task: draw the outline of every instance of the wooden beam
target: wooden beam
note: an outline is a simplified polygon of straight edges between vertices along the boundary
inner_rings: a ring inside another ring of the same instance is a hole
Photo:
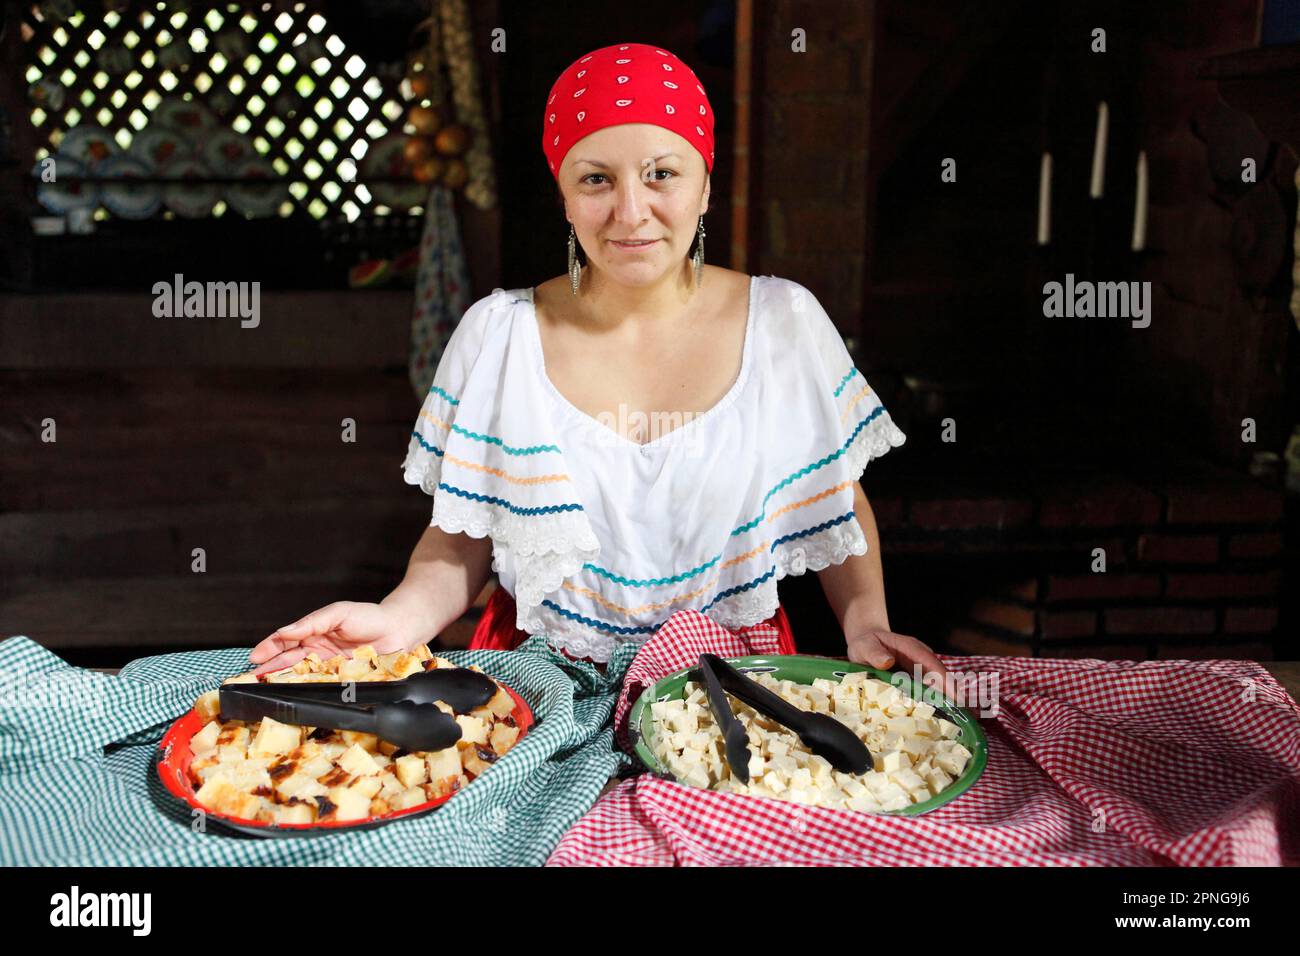
[[[154,295],[145,289],[137,293],[0,295],[0,367],[14,369],[229,367],[258,368],[377,368],[405,366],[408,362],[413,294],[410,290],[334,291],[263,291],[259,298],[259,325],[244,329],[239,318],[158,318],[153,313]]]

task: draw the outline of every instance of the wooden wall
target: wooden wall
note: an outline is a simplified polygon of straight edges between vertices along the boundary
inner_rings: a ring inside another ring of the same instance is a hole
[[[132,294],[0,298],[0,450],[0,635],[26,634],[82,663],[119,663],[152,649],[250,645],[276,628],[332,600],[378,600],[399,582],[411,549],[428,523],[430,500],[423,492],[403,483],[400,467],[418,403],[406,375],[410,306],[408,291],[347,293],[266,293],[259,328],[242,330],[234,319],[157,319],[151,314],[151,296]],[[356,421],[356,442],[342,441],[344,418]],[[206,572],[192,571],[194,548],[205,550]],[[47,418],[56,424],[57,442],[41,441]],[[468,639],[460,626],[448,640]]]

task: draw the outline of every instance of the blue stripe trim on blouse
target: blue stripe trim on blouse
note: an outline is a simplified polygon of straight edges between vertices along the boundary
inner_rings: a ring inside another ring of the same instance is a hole
[[[633,627],[613,625],[596,620],[565,609],[547,599],[543,599],[542,605],[569,619],[573,620],[599,631],[628,635],[641,634],[650,634],[658,629],[658,625]]]
[[[764,496],[762,509],[758,516],[733,530],[730,535],[736,536],[752,530],[763,520],[766,514],[766,505],[770,498],[792,482],[828,464],[843,455],[856,439],[858,434],[872,421],[884,412],[884,405],[879,405],[870,414],[860,421],[848,438],[836,452],[790,475],[775,486]]]
[[[772,577],[775,573],[775,567],[772,567],[764,574],[742,585],[735,586],[727,589],[721,592],[701,610],[706,611],[721,600],[733,595],[744,591],[751,590]]]
[[[846,373],[834,391],[834,395],[837,399],[842,391],[855,374],[858,374],[856,367],[851,367],[848,373]]]
[[[652,626],[631,627],[609,624],[563,608],[548,599],[543,599],[542,604],[567,618],[578,622],[599,631],[622,634],[652,633],[660,625]],[[699,610],[703,613],[721,601],[736,594],[756,588],[774,576],[776,568],[772,566],[764,573],[742,584],[731,587],[720,592]],[[845,522],[855,517],[855,512],[851,510],[835,518],[792,534],[784,536],[774,541],[769,549],[770,553],[775,551],[777,545],[818,533]]]
[[[576,503],[524,508],[513,504],[503,499],[467,491],[442,482],[436,487],[456,495],[471,500],[485,502],[503,507],[515,514],[527,516],[532,516],[570,511],[583,511],[582,505]]]
[[[412,435],[424,450],[431,452],[440,457],[444,456],[445,452],[432,444],[427,443],[418,431],[413,431]]]
[[[769,550],[773,552],[777,545],[821,532],[835,526],[843,523],[855,517],[855,512],[851,510],[845,514],[812,527],[780,537],[773,541]]]
[[[852,434],[838,451],[799,471],[786,478],[765,495],[763,508],[758,517],[730,532],[733,537],[754,529],[766,517],[766,504],[773,495],[795,480],[829,463],[843,454],[853,442],[862,429],[884,411],[884,406],[879,406],[858,424]],[[589,563],[583,564],[585,569],[614,582],[630,587],[650,587],[680,583],[707,570],[718,562],[725,555],[725,550],[710,560],[696,567],[673,576],[648,579],[635,579],[624,577],[597,565]],[[778,540],[783,541],[807,532],[802,532]]]

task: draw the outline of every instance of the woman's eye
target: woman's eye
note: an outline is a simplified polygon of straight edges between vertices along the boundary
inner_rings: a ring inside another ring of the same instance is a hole
[[[669,177],[674,177],[677,175],[674,171],[663,168],[657,168],[651,171],[651,177],[648,181],[661,182],[665,181]],[[582,183],[590,185],[602,185],[607,179],[606,174],[592,173],[582,178]],[[667,174],[662,176],[659,174]]]

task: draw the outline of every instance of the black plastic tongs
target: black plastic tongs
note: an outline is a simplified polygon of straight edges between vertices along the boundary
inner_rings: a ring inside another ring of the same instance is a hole
[[[268,716],[283,723],[369,733],[407,750],[440,750],[453,745],[461,738],[461,729],[455,718],[434,704],[440,700],[457,713],[465,713],[487,703],[497,692],[497,685],[486,675],[463,668],[427,670],[396,681],[324,682],[314,683],[247,683],[225,684],[220,687],[220,710],[223,718],[255,721]]]
[[[802,710],[746,676],[715,655],[704,653],[699,657],[699,671],[707,692],[711,710],[724,738],[725,756],[733,775],[747,784],[750,780],[748,766],[751,755],[745,729],[733,712],[725,694],[729,693],[758,712],[775,720],[793,731],[810,751],[828,760],[837,771],[861,775],[874,766],[873,758],[867,747],[850,728],[830,715]]]

